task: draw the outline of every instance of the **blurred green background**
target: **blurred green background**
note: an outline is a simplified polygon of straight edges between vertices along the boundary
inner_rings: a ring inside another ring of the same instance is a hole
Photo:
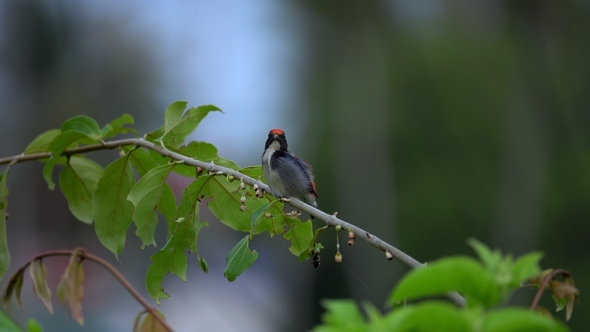
[[[191,105],[215,104],[227,112],[205,120],[192,138],[216,144],[222,155],[244,166],[258,164],[268,130],[276,126],[286,130],[292,151],[314,164],[320,208],[368,230],[424,263],[446,255],[473,254],[465,242],[470,236],[516,256],[535,249],[546,253],[541,266],[571,270],[582,296],[569,325],[577,332],[590,325],[584,299],[590,290],[590,3],[586,1],[291,1],[276,3],[268,0],[204,2],[175,1],[164,4],[105,1],[0,1],[0,156],[17,155],[39,132],[59,126],[68,118],[81,113],[94,117],[101,125],[125,112],[135,117],[140,134],[160,126],[165,107],[174,100],[188,100]],[[210,213],[202,212],[212,226],[201,232],[200,246],[212,269],[207,276],[198,270],[196,259],[190,260],[187,284],[169,275],[164,288],[172,296],[159,307],[178,331],[303,331],[319,322],[321,299],[351,297],[381,306],[395,283],[408,269],[399,263],[386,261],[382,253],[360,241],[353,247],[341,248],[345,263],[334,264],[335,234],[328,230],[323,236],[322,266],[315,271],[310,262],[298,263],[282,239],[257,237],[251,246],[261,254],[255,265],[231,285],[222,276],[225,255],[241,236],[213,222]],[[38,163],[17,164],[10,172],[8,239],[13,260],[10,274],[37,252],[82,246],[116,264],[146,297],[143,281],[154,247],[141,251],[132,226],[120,264],[98,243],[92,227],[72,219],[60,191],[48,191]],[[11,314],[19,324],[32,315],[48,330],[95,331],[128,331],[140,307],[103,271],[87,264],[86,328],[81,328],[59,311],[54,318],[46,314],[25,280],[23,313],[13,306]],[[531,302],[534,290],[519,290],[510,302],[525,305]],[[54,260],[49,286],[54,287],[67,260]],[[96,155],[104,167],[117,153],[103,151]],[[177,194],[188,180],[170,178]],[[554,310],[548,294],[542,304]],[[163,245],[164,227],[158,244]]]

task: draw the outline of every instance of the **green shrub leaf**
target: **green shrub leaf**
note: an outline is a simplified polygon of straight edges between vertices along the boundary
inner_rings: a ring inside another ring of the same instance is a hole
[[[102,176],[97,185],[93,199],[93,213],[95,224],[95,230],[99,239],[103,245],[117,256],[124,249],[126,232],[130,225],[133,213],[133,204],[126,199],[132,187],[135,182],[133,170],[129,162],[129,154],[127,154],[107,166]]]
[[[491,311],[485,316],[482,331],[487,332],[519,332],[523,331],[546,332],[564,332],[568,331],[567,327],[559,321],[543,315],[537,312],[528,310],[523,308],[504,308]]]
[[[156,301],[159,305],[159,300],[168,298],[168,295],[165,293],[161,284],[165,275],[169,272],[178,276],[181,280],[186,281],[187,259],[185,252],[195,241],[196,235],[193,225],[189,219],[183,219],[176,224],[176,228],[168,242],[163,248],[150,258],[152,262],[148,270],[146,278],[146,285],[148,292]]]
[[[66,159],[60,156],[68,147],[74,143],[79,140],[87,137],[88,136],[84,133],[76,131],[66,131],[58,135],[53,139],[49,145],[48,150],[52,155],[46,163],[43,170],[43,174],[45,179],[48,184],[49,189],[53,190],[55,185],[52,180],[52,173],[55,166],[61,158],[62,160]]]
[[[298,218],[292,217],[287,216],[289,226],[289,230],[285,233],[284,238],[291,241],[292,245],[289,249],[295,256],[299,256],[301,253],[306,252],[310,250],[311,241],[313,237],[313,226],[311,221],[302,222]]]
[[[124,134],[128,132],[132,132],[135,136],[139,136],[136,130],[132,128],[126,127],[123,125],[128,124],[134,124],[134,120],[132,116],[126,113],[125,112],[122,116],[112,121],[101,129],[103,139],[109,138],[119,134]]]
[[[92,140],[97,141],[101,140],[102,136],[102,132],[100,128],[95,120],[87,116],[83,115],[79,115],[69,119],[65,121],[61,128],[62,132],[73,131],[77,132],[82,133]]]
[[[131,202],[135,208],[132,218],[135,223],[137,228],[136,235],[141,239],[143,243],[142,247],[146,245],[155,245],[154,235],[158,219],[156,210],[165,187],[167,178],[175,164],[169,164],[153,168],[144,175],[132,188],[127,198]]]
[[[389,303],[392,305],[403,300],[411,300],[429,296],[443,295],[452,291],[456,291],[466,297],[468,303],[472,300],[476,303],[482,303],[488,306],[492,306],[498,301],[499,295],[498,287],[493,278],[476,260],[468,257],[456,256],[457,257],[444,258],[429,264],[427,267],[421,267],[413,270],[404,277],[393,292],[389,299]]]
[[[92,223],[93,218],[92,209],[92,201],[95,189],[99,180],[102,176],[104,172],[103,168],[94,161],[85,158],[71,157],[60,175],[59,182],[61,190],[68,202],[69,208],[72,214],[78,219],[86,223]]]
[[[258,257],[258,253],[254,250],[255,251],[250,251],[249,246],[249,235],[246,235],[243,239],[238,242],[226,256],[226,268],[224,272],[224,275],[230,282],[235,280],[242,273],[250,267]]]
[[[36,137],[25,149],[24,154],[29,154],[36,153],[47,152],[49,145],[53,139],[61,133],[61,129],[53,129],[46,131]]]
[[[191,108],[180,117],[188,102],[175,102],[168,107],[165,113],[165,132],[162,138],[164,144],[175,149],[178,149],[188,135],[194,131],[202,120],[209,112],[216,111],[222,111],[214,105],[206,105],[195,108]]]

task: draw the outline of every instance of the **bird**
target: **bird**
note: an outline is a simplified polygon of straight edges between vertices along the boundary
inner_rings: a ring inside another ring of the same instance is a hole
[[[289,152],[287,140],[284,131],[280,129],[273,129],[269,132],[262,157],[262,170],[272,194],[278,198],[285,198],[294,197],[303,201],[316,208],[318,207],[316,200],[318,197],[311,164]]]

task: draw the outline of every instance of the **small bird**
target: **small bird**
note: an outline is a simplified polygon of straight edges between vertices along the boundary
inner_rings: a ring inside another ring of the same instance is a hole
[[[300,199],[317,208],[316,198],[318,198],[311,165],[288,151],[288,145],[284,131],[280,129],[272,129],[269,133],[265,145],[265,149],[262,155],[262,170],[273,195],[278,198],[285,198],[294,197]]]

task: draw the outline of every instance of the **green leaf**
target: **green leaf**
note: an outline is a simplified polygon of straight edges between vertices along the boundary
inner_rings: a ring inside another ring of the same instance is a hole
[[[289,230],[285,233],[284,238],[291,241],[292,245],[289,249],[295,256],[299,256],[304,252],[309,252],[311,245],[311,241],[313,238],[313,226],[311,221],[302,222],[298,219],[294,217],[288,217]]]
[[[403,300],[411,300],[429,296],[443,295],[452,291],[456,291],[465,296],[468,302],[480,303],[489,307],[495,304],[499,299],[499,292],[498,287],[493,278],[478,262],[471,258],[460,256],[444,258],[429,264],[425,267],[416,268],[406,275],[400,282],[389,298],[389,303],[392,305]]]
[[[386,319],[388,325],[386,331],[422,331],[426,332],[435,331],[441,331],[466,332],[473,331],[472,324],[463,312],[451,304],[437,301],[429,301],[420,304],[397,309],[390,313]]]
[[[61,129],[53,129],[46,131],[39,135],[28,145],[23,153],[26,154],[30,154],[37,153],[46,152],[52,140],[61,133]]]
[[[262,168],[259,164],[258,166],[251,166],[245,167],[239,170],[239,172],[252,178],[257,179],[260,177],[263,180],[264,180],[263,171],[262,173]],[[264,181],[263,182],[267,183],[265,181]]]
[[[0,331],[13,332],[22,332],[22,328],[21,330],[10,318],[7,314],[1,311],[0,312]]]
[[[82,133],[92,140],[96,141],[100,141],[102,137],[102,132],[99,126],[95,120],[87,116],[83,115],[79,115],[69,119],[64,122],[61,129],[63,134],[68,131],[73,131],[77,132]]]
[[[125,112],[122,116],[112,121],[102,129],[102,138],[104,139],[112,137],[119,134],[124,134],[128,132],[132,132],[135,136],[139,136],[136,130],[132,128],[124,127],[125,124],[134,124],[134,120],[132,116],[126,113]]]
[[[60,175],[59,182],[61,190],[68,201],[69,208],[72,214],[79,220],[86,223],[91,224],[93,219],[92,208],[92,201],[95,189],[99,180],[102,176],[104,172],[103,168],[94,161],[85,158],[71,157]]]
[[[500,251],[493,251],[483,243],[473,238],[469,238],[467,242],[475,251],[485,267],[491,272],[496,273],[498,268],[502,263],[502,257]]]
[[[135,181],[133,170],[129,162],[129,154],[109,164],[106,168],[103,175],[99,181],[95,190],[93,200],[93,218],[95,222],[95,230],[99,239],[103,245],[117,256],[124,249],[126,233],[130,225],[133,213],[133,204],[126,199]]]
[[[27,322],[27,328],[28,332],[43,332],[43,330],[42,328],[35,319],[31,318],[29,318]]]
[[[483,324],[482,331],[487,332],[521,332],[525,331],[536,332],[564,332],[569,331],[565,325],[559,321],[543,315],[537,312],[522,308],[517,308],[513,307],[493,310],[486,315]]]
[[[169,272],[178,276],[181,280],[186,281],[187,259],[185,252],[194,242],[196,237],[195,230],[190,220],[185,219],[178,223],[175,231],[167,243],[163,248],[150,258],[152,262],[148,270],[146,278],[146,287],[149,293],[156,301],[159,305],[159,299],[164,299],[169,297],[163,290],[162,284],[164,276]]]
[[[195,237],[189,248],[191,251],[196,253],[198,259],[201,260],[201,258],[197,246],[197,237],[202,227],[208,226],[207,222],[201,222],[199,218],[199,206],[200,202],[198,199],[200,188],[198,181],[194,181],[184,189],[181,202],[178,208],[178,216],[184,219],[194,227]]]
[[[328,310],[322,316],[322,320],[325,326],[319,326],[314,328],[313,331],[317,332],[332,331],[369,331],[369,327],[365,321],[363,316],[356,303],[352,300],[323,300],[322,305]]]
[[[210,112],[215,111],[222,111],[214,105],[206,105],[195,108],[190,108],[179,120],[179,116],[186,106],[187,102],[175,102],[170,105],[166,111],[165,116],[165,132],[161,140],[168,146],[178,149],[182,144],[187,136],[191,134],[196,128],[204,117]]]
[[[198,160],[205,162],[209,162],[213,161],[215,165],[221,166],[235,170],[240,170],[239,166],[234,162],[232,161],[218,156],[218,150],[213,144],[205,142],[201,142],[191,141],[189,144],[180,148],[180,153],[187,156],[192,158]]]
[[[87,137],[85,133],[74,131],[66,131],[68,132],[63,132],[54,138],[49,145],[48,150],[52,155],[46,163],[43,170],[43,174],[45,179],[48,184],[49,189],[53,190],[55,185],[52,180],[52,172],[57,162],[62,158],[61,155],[65,150],[69,146],[79,140],[83,138]]]
[[[143,177],[150,170],[158,166],[159,164],[152,157],[149,152],[144,149],[140,148],[134,150],[130,147],[123,147],[124,151],[129,155],[130,163],[131,161],[132,166],[136,168],[140,176]]]
[[[155,245],[155,230],[158,220],[156,209],[160,201],[166,182],[165,182],[172,169],[177,164],[170,164],[161,166],[152,169],[136,183],[131,190],[127,198],[134,206],[135,210],[133,214],[133,219],[137,228],[136,235],[141,239],[143,243],[142,247],[146,245]]]
[[[188,101],[177,101],[170,104],[165,111],[164,118],[165,123],[164,128],[164,132],[168,132],[171,130],[181,122],[184,111],[188,105]]]
[[[34,292],[42,301],[47,310],[53,315],[53,309],[51,299],[51,292],[47,284],[47,271],[43,263],[39,260],[36,260],[30,263],[29,270],[30,276],[33,282],[33,288]]]
[[[242,273],[250,267],[258,257],[258,253],[255,251],[250,251],[249,246],[249,235],[247,235],[234,246],[231,251],[227,254],[226,259],[226,268],[224,272],[224,275],[230,282],[235,280]]]
[[[261,207],[266,204],[264,199],[247,199],[245,212],[240,210],[240,198],[243,191],[238,191],[239,185],[239,181],[228,182],[224,176],[216,175],[205,175],[200,177],[196,180],[199,193],[203,194],[205,198],[213,198],[206,203],[210,211],[223,223],[235,230],[247,232],[251,232],[250,216]],[[273,221],[265,218],[258,222],[255,229],[254,234],[256,234],[267,231],[273,235]]]
[[[8,204],[8,194],[7,179],[9,171],[9,168],[7,168],[2,172],[0,174],[0,280],[3,278],[8,269],[10,265],[10,256],[8,248],[6,226],[6,212]]]
[[[85,279],[84,270],[78,255],[78,251],[74,251],[70,258],[69,264],[67,266],[64,273],[61,278],[61,282],[58,286],[58,297],[62,303],[67,302],[70,307],[71,313],[75,321],[82,325],[84,322],[82,307],[82,302],[84,295],[84,288],[83,284]]]
[[[271,203],[263,205],[259,208],[251,215],[250,220],[251,228],[251,232],[253,232],[258,222],[263,216],[270,204]]]
[[[530,252],[518,258],[514,264],[513,271],[513,280],[511,286],[513,287],[517,287],[523,282],[531,278],[540,273],[540,268],[539,263],[542,258],[543,254],[540,252]]]

